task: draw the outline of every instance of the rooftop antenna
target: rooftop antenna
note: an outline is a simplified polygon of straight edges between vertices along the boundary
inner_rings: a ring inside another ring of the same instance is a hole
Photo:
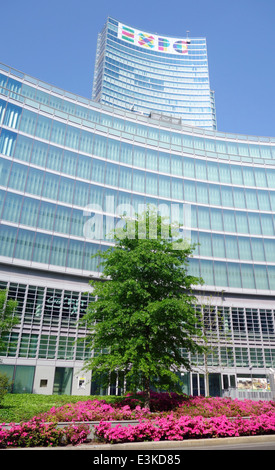
[[[191,41],[189,37],[189,35],[190,31],[186,31],[187,41],[188,45]]]

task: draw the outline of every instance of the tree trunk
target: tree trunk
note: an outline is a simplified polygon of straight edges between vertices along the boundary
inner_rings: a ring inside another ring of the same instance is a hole
[[[150,411],[150,379],[149,377],[145,377],[144,380],[144,384],[145,398],[145,402],[144,404],[145,408],[149,409]]]

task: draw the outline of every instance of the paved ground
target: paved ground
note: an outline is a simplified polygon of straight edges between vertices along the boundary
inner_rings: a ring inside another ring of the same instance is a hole
[[[105,455],[112,454],[112,455],[121,453],[122,456],[125,451],[144,451],[138,454],[145,454],[148,452],[157,454],[163,451],[173,451],[174,454],[175,451],[196,450],[275,450],[275,435],[271,435],[267,436],[249,436],[225,438],[178,441],[160,441],[136,443],[114,444],[103,444],[87,443],[76,446],[72,446],[49,448],[45,448],[41,447],[24,449],[20,448],[15,449],[2,449],[5,450],[32,450],[53,451],[57,450],[70,451],[89,451],[96,455],[104,454]]]

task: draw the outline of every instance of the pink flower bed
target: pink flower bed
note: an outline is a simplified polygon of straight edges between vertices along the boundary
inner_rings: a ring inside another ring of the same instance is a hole
[[[273,434],[275,430],[275,402],[267,401],[233,400],[229,398],[189,397],[185,395],[151,392],[151,410],[144,409],[144,397],[142,393],[135,395],[129,394],[115,403],[109,404],[104,400],[89,400],[50,409],[47,413],[42,414],[25,423],[17,424],[11,423],[8,429],[0,425],[0,447],[14,447],[76,445],[86,441],[89,434],[89,428],[88,421],[96,421],[100,422],[95,427],[96,436],[98,440],[111,443],[162,440],[174,440],[208,438],[263,434]],[[116,420],[134,420],[139,422],[126,426],[117,425],[112,427],[110,422]],[[61,429],[56,427],[58,422],[71,422],[67,427]]]
[[[262,434],[275,434],[275,415],[271,413],[249,419],[239,418],[231,420],[225,416],[215,417],[210,418],[183,416],[176,418],[172,414],[162,418],[156,418],[154,421],[148,420],[141,422],[137,425],[124,427],[117,425],[111,429],[111,423],[102,421],[99,425],[95,427],[98,438],[105,442],[115,443],[147,441],[176,440],[210,438],[233,437]]]

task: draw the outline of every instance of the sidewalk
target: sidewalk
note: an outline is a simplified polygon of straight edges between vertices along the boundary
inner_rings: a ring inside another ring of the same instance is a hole
[[[89,443],[84,443],[77,446],[69,446],[55,447],[51,448],[47,447],[19,448],[1,449],[4,450],[48,450],[52,451],[56,450],[75,451],[84,451],[86,450],[98,452],[117,451],[129,451],[142,450],[153,451],[174,449],[178,448],[183,450],[191,447],[193,448],[207,446],[211,450],[211,446],[215,446],[219,445],[223,446],[239,443],[249,443],[272,442],[275,444],[275,435],[261,435],[257,436],[246,436],[236,437],[204,439],[194,439],[179,441],[162,441],[142,442],[115,444],[97,444],[93,442]]]

